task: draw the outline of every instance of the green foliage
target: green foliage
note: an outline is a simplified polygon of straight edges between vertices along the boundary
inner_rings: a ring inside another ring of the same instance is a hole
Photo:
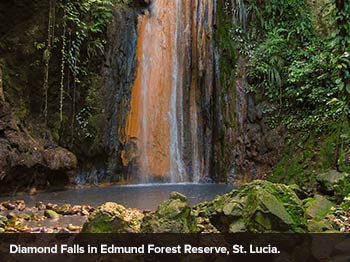
[[[310,12],[310,8],[307,1],[286,0],[280,1],[271,0],[259,5],[260,1],[250,1],[249,6],[251,12],[253,28],[252,33],[259,32],[256,38],[256,47],[251,52],[248,75],[249,83],[253,91],[265,97],[277,107],[279,114],[275,116],[277,122],[283,121],[289,128],[306,129],[312,129],[316,128],[320,130],[331,120],[339,119],[344,111],[344,103],[338,99],[337,70],[337,57],[334,52],[334,47],[331,36],[317,36]]]
[[[41,50],[45,49],[46,45],[46,43],[44,42],[34,42],[34,46],[36,50]]]
[[[63,22],[64,26],[68,27],[69,37],[70,42],[68,51],[64,53],[69,67],[77,83],[80,83],[80,78],[87,75],[85,66],[86,62],[81,62],[81,55],[83,44],[87,45],[85,58],[89,59],[91,56],[103,53],[105,41],[100,36],[104,31],[112,15],[111,7],[114,1],[110,0],[81,0],[77,1],[67,0],[60,5],[64,12]]]
[[[336,29],[334,35],[335,40],[334,43],[335,51],[336,49],[338,55],[337,59],[336,66],[338,70],[338,78],[336,79],[336,83],[340,92],[344,96],[339,98],[346,102],[346,108],[345,112],[350,122],[350,34],[349,36],[350,29],[350,5],[349,1],[342,0],[338,1],[332,0],[332,3],[336,5],[335,7],[333,16],[336,24]]]

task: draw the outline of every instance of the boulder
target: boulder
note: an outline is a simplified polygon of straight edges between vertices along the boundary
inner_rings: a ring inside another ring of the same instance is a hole
[[[134,209],[128,209],[123,206],[116,203],[111,202],[107,202],[101,206],[96,209],[89,217],[87,221],[83,224],[82,232],[89,233],[139,233],[140,229],[141,222],[144,215],[141,211]]]
[[[48,209],[44,211],[44,216],[50,219],[58,220],[59,218],[59,213],[58,215],[55,211]]]
[[[308,217],[308,218],[313,219],[319,221],[325,218],[327,214],[328,214],[332,211],[332,207],[336,206],[324,196],[320,195],[315,195],[315,197],[306,202],[306,213]]]
[[[307,224],[305,212],[301,201],[292,189],[285,185],[281,184],[276,184],[266,181],[257,180],[249,184],[243,186],[239,189],[218,197],[211,202],[202,203],[194,207],[194,212],[198,218],[206,222],[210,221],[211,225],[221,232],[228,232],[232,233],[237,232],[305,232],[307,228]],[[209,228],[208,224],[203,227]]]
[[[174,233],[194,233],[198,231],[196,220],[194,215],[189,205],[187,197],[177,192],[173,192],[167,200],[160,204],[157,210],[146,215],[142,221],[141,230],[142,233],[167,233],[165,232]]]
[[[345,177],[347,175],[344,173],[339,172],[336,170],[330,170],[321,174],[317,175],[316,179],[318,183],[318,190],[323,193],[332,193],[334,190],[334,186],[337,182],[340,179]]]
[[[77,159],[75,155],[69,151],[56,145],[53,141],[33,137],[22,125],[18,124],[18,120],[9,103],[0,100],[0,178],[2,182],[0,186],[0,192],[3,193],[14,191],[23,191],[37,188],[41,189],[45,188],[49,185],[53,187],[63,186],[67,184],[69,173],[77,167]]]

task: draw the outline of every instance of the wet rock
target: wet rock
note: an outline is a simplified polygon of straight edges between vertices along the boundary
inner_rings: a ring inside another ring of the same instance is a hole
[[[39,209],[37,210],[45,210],[46,209],[46,205],[42,202],[40,200],[36,205],[35,207]]]
[[[5,227],[8,221],[8,218],[4,216],[0,215],[0,227],[3,228]]]
[[[35,221],[39,221],[39,216],[36,214],[31,214],[30,216],[30,220]]]
[[[57,210],[58,206],[57,204],[49,203],[46,205],[46,209],[53,210]]]
[[[14,210],[16,208],[15,204],[14,204],[10,202],[5,202],[1,204],[7,209],[10,210]]]
[[[5,230],[6,233],[17,233],[18,232],[15,228],[11,227],[7,227]]]
[[[21,215],[20,213],[18,217],[21,219],[26,220],[27,220],[27,221],[31,219],[31,216],[27,214],[23,213],[21,213]]]
[[[26,206],[25,202],[22,200],[18,200],[15,202],[18,210],[21,211],[25,210]]]
[[[55,219],[55,220],[59,219],[59,213],[58,215],[55,211],[49,209],[45,210],[44,215],[44,216],[50,219]]]
[[[46,228],[41,228],[40,233],[49,233],[48,229]]]
[[[63,228],[59,230],[58,233],[71,233],[68,229],[64,228]]]
[[[108,202],[103,205],[99,207],[89,216],[88,221],[83,224],[82,232],[91,233],[136,233],[140,231],[141,220],[144,216],[141,211],[134,209],[127,209],[121,205],[112,202]]]
[[[65,204],[59,207],[58,206],[53,209],[56,213],[63,215],[66,215],[70,213],[71,205],[69,204]]]
[[[75,156],[67,150],[59,147],[49,149],[45,148],[45,144],[49,141],[34,138],[24,127],[17,124],[17,118],[8,102],[0,101],[0,127],[1,131],[0,148],[0,177],[2,181],[0,185],[0,192],[23,191],[28,191],[29,187],[40,188],[45,188],[53,181],[59,181],[68,180],[68,172],[76,168],[77,160]]]
[[[13,212],[9,212],[11,213],[7,214],[7,219],[10,220],[16,220],[17,219],[17,215]]]
[[[34,227],[30,230],[34,233],[37,233],[41,231],[41,228],[39,227]]]
[[[307,231],[307,224],[305,212],[301,201],[297,196],[294,191],[287,186],[282,184],[274,184],[267,181],[262,181],[258,180],[243,186],[239,190],[235,190],[227,194],[218,197],[211,202],[199,204],[193,208],[197,218],[204,218],[204,221],[210,221],[211,225],[221,232],[228,232],[232,233],[237,232],[303,232]]]
[[[187,197],[177,192],[173,192],[170,196],[169,199],[160,204],[156,211],[149,214],[145,216],[142,222],[141,228],[141,232],[146,233],[163,233],[167,232],[176,233],[194,233],[198,231],[196,220],[189,205]]]
[[[73,231],[76,232],[81,230],[81,227],[79,226],[75,226],[71,224],[69,224],[67,228],[69,231]]]
[[[78,205],[73,205],[75,206],[71,207],[67,214],[70,215],[78,215],[80,214],[82,210],[82,206]]]

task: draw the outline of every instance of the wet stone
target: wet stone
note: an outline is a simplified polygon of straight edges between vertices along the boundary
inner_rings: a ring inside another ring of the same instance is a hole
[[[59,213],[58,215],[55,211],[49,209],[45,210],[44,215],[44,216],[50,219],[59,219]]]
[[[81,227],[79,226],[75,226],[71,224],[69,224],[67,228],[69,231],[80,231],[81,229]]]
[[[66,215],[69,214],[71,207],[71,205],[69,204],[65,204],[61,206],[54,209],[53,210],[57,213],[62,215]]]
[[[25,210],[26,206],[25,202],[23,200],[19,200],[15,202],[17,206],[17,208],[20,212],[21,211]]]
[[[46,205],[46,209],[53,210],[57,210],[58,209],[58,205],[57,204],[49,203]]]
[[[3,204],[2,202],[2,207],[3,205],[6,209],[10,210],[13,210],[17,207],[12,203],[8,202],[4,202]]]
[[[35,207],[39,210],[45,210],[46,208],[46,206],[43,202],[39,201],[36,205]]]
[[[20,218],[29,221],[27,220],[31,220],[31,216],[25,213],[22,213],[21,215],[20,213],[18,217]]]
[[[9,220],[16,220],[17,219],[17,215],[13,212],[12,212],[8,214],[7,217]]]

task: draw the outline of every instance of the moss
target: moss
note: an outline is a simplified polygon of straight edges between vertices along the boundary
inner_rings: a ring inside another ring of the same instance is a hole
[[[280,160],[275,169],[273,175],[268,178],[269,181],[278,183],[280,182],[288,184],[297,184],[302,189],[306,191],[312,192],[316,191],[316,178],[318,174],[335,167],[334,159],[336,147],[338,124],[336,123],[329,123],[329,126],[322,131],[322,132],[306,130],[297,132],[289,137]]]
[[[309,217],[316,221],[320,221],[324,219],[332,210],[332,209],[335,205],[325,197],[320,195],[316,195],[314,198],[310,199],[306,202],[305,203],[306,211]]]
[[[302,201],[297,196],[292,189],[285,185],[272,183],[267,181],[261,181],[257,180],[225,195],[217,198],[213,201],[204,205],[200,205],[193,207],[196,212],[197,216],[208,218],[214,227],[222,232],[239,232],[243,231],[256,232],[305,232],[306,228],[306,220],[305,211],[302,205]]]
[[[350,177],[348,174],[347,176],[338,180],[334,186],[334,195],[337,202],[338,203],[342,202],[345,197],[350,194]]]
[[[108,202],[103,205],[99,207],[90,215],[88,220],[83,226],[82,232],[91,233],[135,233],[140,231],[140,225],[143,215],[140,211],[132,209],[127,209],[124,207],[115,203]]]
[[[160,204],[157,210],[144,218],[142,222],[141,231],[144,233],[163,233],[167,232],[176,233],[194,233],[198,232],[196,220],[188,203],[187,197],[175,192],[170,195],[169,199]]]

